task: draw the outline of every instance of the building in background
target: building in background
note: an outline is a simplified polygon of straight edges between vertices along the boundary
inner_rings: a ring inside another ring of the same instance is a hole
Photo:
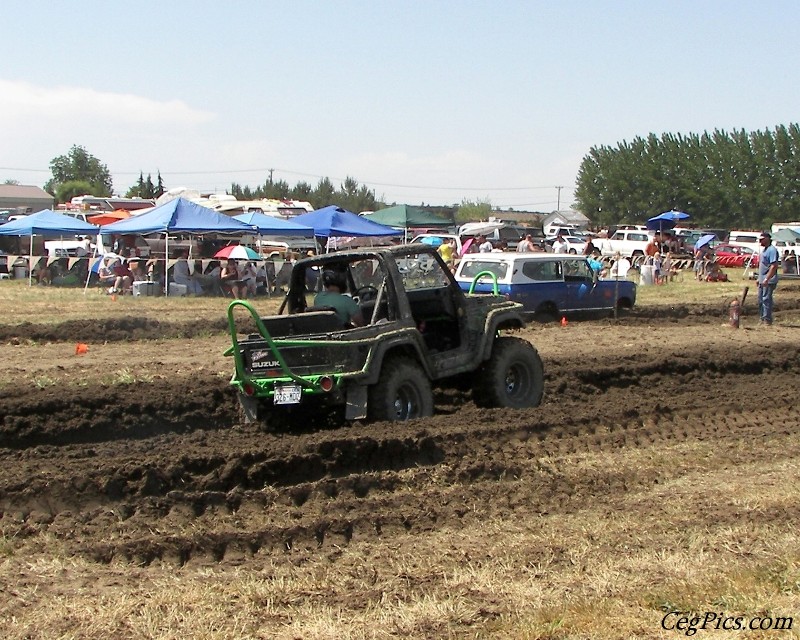
[[[38,186],[9,184],[2,184],[0,187],[0,211],[7,211],[9,215],[15,215],[33,213],[47,209],[52,209],[55,202],[55,198]]]

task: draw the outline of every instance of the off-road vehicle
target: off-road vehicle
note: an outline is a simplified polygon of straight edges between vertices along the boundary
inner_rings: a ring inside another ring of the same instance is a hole
[[[344,251],[299,260],[292,269],[289,287],[278,314],[261,318],[250,301],[232,300],[227,311],[232,345],[225,353],[234,357],[235,369],[231,383],[237,390],[245,420],[290,425],[334,415],[341,419],[400,420],[429,416],[434,412],[432,386],[472,389],[473,399],[480,407],[537,407],[543,395],[543,367],[538,352],[529,342],[500,332],[524,326],[522,306],[493,293],[477,295],[463,292],[434,248],[419,243],[389,248],[370,248]],[[347,292],[358,304],[365,323],[361,326],[346,325],[334,309],[314,307],[315,292],[321,287],[322,274],[331,269],[346,281]],[[240,336],[236,323],[253,322],[258,332]],[[246,309],[252,320],[236,313]]]

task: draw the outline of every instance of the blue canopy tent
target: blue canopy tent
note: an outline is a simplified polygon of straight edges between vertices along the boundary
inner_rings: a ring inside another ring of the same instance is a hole
[[[296,218],[292,220],[286,220],[259,212],[249,212],[232,217],[237,220],[254,228],[261,235],[297,236],[298,237],[314,237],[314,229],[310,226],[296,223]]]
[[[673,229],[678,221],[690,218],[691,217],[688,213],[672,210],[670,211],[664,212],[656,216],[649,218],[646,224],[647,229],[662,232],[660,231]]]
[[[165,233],[165,258],[169,258],[169,233],[206,234],[206,233],[251,234],[256,230],[252,226],[203,206],[182,198],[176,198],[145,212],[117,222],[102,226],[100,230],[100,235],[127,235],[131,234],[146,235],[156,233]],[[165,291],[167,286],[167,278],[165,278]]]
[[[403,235],[403,231],[372,221],[335,205],[330,205],[321,209],[297,216],[292,220],[296,223],[311,226],[314,230],[314,236],[321,238],[327,238],[339,236],[360,237],[379,237]]]
[[[88,223],[76,217],[70,216],[51,210],[43,210],[36,213],[22,217],[0,225],[0,236],[30,236],[29,261],[29,287],[32,283],[33,235],[39,235],[46,237],[72,236],[80,234],[97,234],[99,227]]]
[[[176,198],[145,212],[117,222],[102,226],[100,230],[100,235],[115,235],[136,234],[145,235],[155,233],[189,233],[193,234],[214,233],[253,233],[253,227],[229,216],[182,198]]]

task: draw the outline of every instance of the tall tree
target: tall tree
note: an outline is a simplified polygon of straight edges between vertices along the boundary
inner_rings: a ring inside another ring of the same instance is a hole
[[[651,133],[646,139],[636,138],[630,142],[624,141],[615,148],[594,146],[582,161],[577,181],[576,198],[579,209],[597,224],[607,225],[622,222],[641,222],[669,208],[690,212],[694,224],[715,228],[764,228],[779,220],[797,220],[800,215],[800,128],[796,125],[778,127],[773,131],[716,131],[685,135],[665,133],[660,138]]]
[[[71,180],[59,184],[55,194],[54,194],[58,202],[68,202],[74,197],[84,195],[88,195],[91,193],[92,185],[86,181],[78,180]]]
[[[475,221],[487,220],[492,210],[491,202],[487,199],[483,200],[472,201],[463,199],[455,214],[455,220],[458,224]]]
[[[164,194],[166,190],[164,186],[163,180],[159,169],[157,176],[157,181],[156,188],[154,196],[157,198]]]
[[[92,195],[102,197],[110,197],[112,193],[112,179],[107,167],[95,157],[89,153],[82,146],[74,145],[67,154],[53,158],[50,163],[52,177],[44,186],[45,190],[55,195],[60,185],[72,181],[84,181],[90,185],[89,193],[80,195]]]

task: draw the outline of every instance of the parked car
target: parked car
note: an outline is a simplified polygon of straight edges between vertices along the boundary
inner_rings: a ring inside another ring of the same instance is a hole
[[[706,235],[717,235],[708,230],[684,230],[674,235],[682,245],[686,252],[692,252],[697,241],[702,237]],[[719,237],[718,236],[716,241],[718,241]]]
[[[460,256],[462,249],[462,243],[460,237],[454,234],[440,233],[424,233],[415,236],[411,241],[411,243],[423,243],[438,248],[443,243],[449,239],[454,239],[456,244],[456,248]]]
[[[760,231],[749,231],[731,230],[728,237],[728,244],[735,246],[745,247],[749,248],[756,253],[760,252],[761,248],[759,239],[760,235]]]
[[[492,293],[496,284],[498,293],[522,305],[527,316],[540,320],[547,320],[589,313],[609,312],[615,309],[630,309],[635,305],[637,285],[625,279],[606,280],[599,278],[591,268],[586,258],[579,255],[543,253],[490,253],[486,254],[467,254],[460,262],[455,278],[461,288],[467,292]]]
[[[727,243],[723,243],[712,247],[718,264],[723,267],[743,267],[748,266],[753,267],[757,267],[759,263],[759,259],[758,254],[748,247],[736,246]]]
[[[586,238],[581,236],[561,236],[568,243],[568,253],[575,255],[582,255],[586,246]],[[556,239],[555,237],[546,240],[545,242],[547,246],[547,251],[552,251],[553,245]]]
[[[512,251],[516,250],[518,243],[522,236],[522,228],[515,225],[511,225],[504,223],[466,223],[459,228],[459,235],[463,244],[470,238],[475,238],[482,235],[496,247],[504,243],[508,249]]]
[[[593,244],[600,250],[603,256],[613,256],[617,253],[624,257],[631,259],[644,256],[646,247],[652,239],[651,232],[645,230],[637,229],[617,229],[611,237],[607,238],[597,238],[593,240]]]

